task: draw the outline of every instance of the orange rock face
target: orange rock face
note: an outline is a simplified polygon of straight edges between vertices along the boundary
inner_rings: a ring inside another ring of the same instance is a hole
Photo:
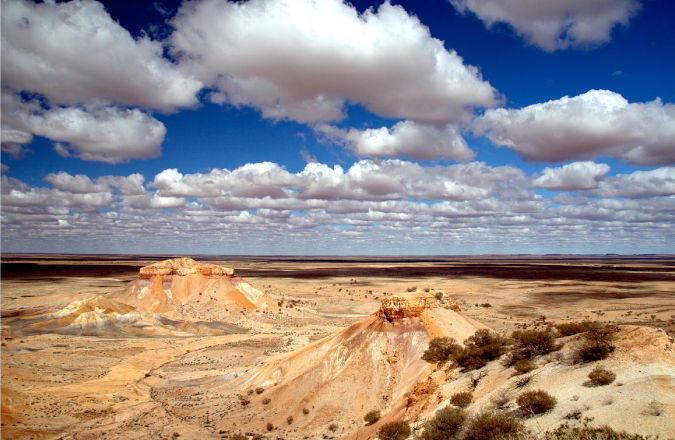
[[[163,276],[168,275],[185,276],[193,274],[200,274],[204,276],[226,276],[230,277],[234,276],[234,269],[222,267],[216,265],[197,262],[190,258],[183,257],[174,259],[167,260],[140,268],[139,273],[141,278],[150,278],[157,275]]]
[[[441,306],[449,310],[459,311],[459,307],[450,300],[446,298],[442,306],[439,302],[433,295],[427,294],[418,294],[420,293],[409,296],[396,296],[384,299],[380,308],[377,314],[381,319],[385,319],[390,322],[406,318],[417,317],[426,309]]]

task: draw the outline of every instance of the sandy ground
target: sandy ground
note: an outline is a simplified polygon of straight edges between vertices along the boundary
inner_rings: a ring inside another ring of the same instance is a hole
[[[297,350],[360,321],[377,310],[383,298],[411,290],[448,293],[468,316],[505,334],[544,318],[554,322],[585,319],[658,327],[672,335],[675,331],[675,257],[595,258],[432,258],[415,260],[408,258],[357,259],[351,258],[195,258],[235,269],[235,273],[272,297],[278,303],[274,310],[249,312],[237,320],[249,333],[221,336],[151,337],[101,337],[21,334],[16,324],[25,318],[57,310],[75,301],[120,289],[137,276],[140,267],[165,259],[128,256],[113,258],[2,255],[2,438],[50,439],[63,438],[225,438],[235,429],[248,430],[250,420],[225,420],[228,410],[241,403],[231,395],[208,392],[210,382],[226,376],[234,377],[273,356]],[[345,433],[341,420],[324,420],[324,436],[333,438]],[[291,423],[274,429],[271,438],[300,438]],[[252,395],[253,408],[265,395]]]

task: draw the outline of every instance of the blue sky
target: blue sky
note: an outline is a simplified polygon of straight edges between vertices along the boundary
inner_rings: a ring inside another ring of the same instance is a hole
[[[675,6],[667,0],[448,0],[342,3],[336,0],[162,1],[46,2],[2,1],[2,252],[367,255],[673,253],[675,209],[675,29]]]

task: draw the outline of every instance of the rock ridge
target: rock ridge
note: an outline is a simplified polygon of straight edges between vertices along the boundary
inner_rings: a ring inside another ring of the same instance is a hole
[[[437,299],[433,294],[426,294],[416,293],[411,295],[401,296],[394,296],[383,300],[379,310],[376,313],[380,319],[384,319],[390,322],[407,318],[418,317],[425,309],[429,309],[435,307],[440,307],[459,312],[460,308],[449,298]]]
[[[192,274],[200,274],[204,276],[221,276],[234,277],[234,270],[231,268],[227,268],[207,263],[200,263],[188,257],[181,257],[167,260],[147,266],[143,267],[139,271],[140,278],[151,278],[158,275],[163,276],[175,275],[176,276],[186,276]]]

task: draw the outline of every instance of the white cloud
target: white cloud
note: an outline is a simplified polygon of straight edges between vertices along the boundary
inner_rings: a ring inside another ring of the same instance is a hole
[[[63,171],[58,173],[51,173],[43,179],[48,182],[57,189],[74,193],[86,193],[105,192],[111,190],[106,184],[95,184],[88,176],[79,174],[73,176]]]
[[[343,130],[332,126],[322,125],[315,128],[318,132],[325,135],[334,142],[346,143],[349,149],[357,156],[374,158],[403,156],[423,160],[431,160],[440,158],[467,161],[476,156],[469,148],[465,140],[454,126],[448,125],[440,129],[434,126],[418,124],[411,121],[402,121],[389,128],[369,129],[361,130],[355,129]]]
[[[606,164],[599,164],[588,161],[583,162],[576,162],[557,168],[545,168],[538,177],[534,178],[532,182],[535,187],[557,190],[573,191],[574,190],[584,190],[597,188],[600,182],[604,179],[606,174],[610,171],[610,167]]]
[[[203,87],[199,81],[185,74],[180,68],[163,57],[162,43],[144,36],[135,40],[128,31],[110,17],[101,3],[94,1],[73,1],[65,3],[48,2],[37,4],[24,0],[2,0],[2,84],[16,92],[23,91],[44,95],[52,104],[74,106],[93,101],[124,106],[135,106],[169,112],[181,107],[190,107],[198,104],[196,93]]]
[[[448,0],[460,13],[472,12],[489,28],[498,23],[507,23],[522,37],[529,43],[547,51],[577,47],[595,46],[610,41],[613,28],[618,25],[628,26],[630,18],[641,8],[640,0],[574,0],[570,1],[552,0]]]
[[[571,98],[566,96],[560,99],[532,105],[521,109],[489,109],[474,122],[474,130],[488,136],[494,144],[506,146],[528,161],[540,161],[559,162],[576,159],[590,159],[601,156],[615,157],[629,163],[645,165],[675,164],[675,104],[663,104],[660,99],[645,103],[629,103],[619,94],[604,90],[592,90],[584,94]]]
[[[293,120],[306,123],[342,120],[346,101],[360,103],[370,111],[383,116],[412,120],[419,123],[444,124],[465,119],[473,106],[491,107],[498,103],[496,91],[481,78],[477,68],[466,66],[456,52],[446,50],[442,42],[431,37],[428,29],[402,8],[385,2],[377,12],[369,10],[359,15],[355,8],[338,0],[313,1],[307,0],[252,0],[240,3],[207,0],[184,3],[171,24],[177,29],[168,40],[175,54],[180,56],[181,64],[204,83],[218,89],[210,98],[215,102],[251,106],[260,110],[265,118]]]
[[[84,160],[105,162],[114,164],[134,159],[145,159],[160,156],[161,146],[166,133],[166,128],[161,122],[137,109],[123,109],[111,106],[87,108],[67,107],[57,107],[45,110],[35,101],[24,102],[16,95],[10,95],[3,92],[2,118],[3,122],[3,146],[7,137],[9,146],[19,145],[20,142],[28,142],[33,139],[28,133],[45,137],[56,142],[55,148],[60,155],[67,157],[73,155]],[[28,136],[16,138],[13,133],[23,133]]]
[[[608,198],[640,198],[660,196],[670,196],[675,195],[675,167],[665,167],[647,171],[636,171],[630,174],[622,174],[607,178],[599,184],[599,188],[594,192],[597,196]]]

